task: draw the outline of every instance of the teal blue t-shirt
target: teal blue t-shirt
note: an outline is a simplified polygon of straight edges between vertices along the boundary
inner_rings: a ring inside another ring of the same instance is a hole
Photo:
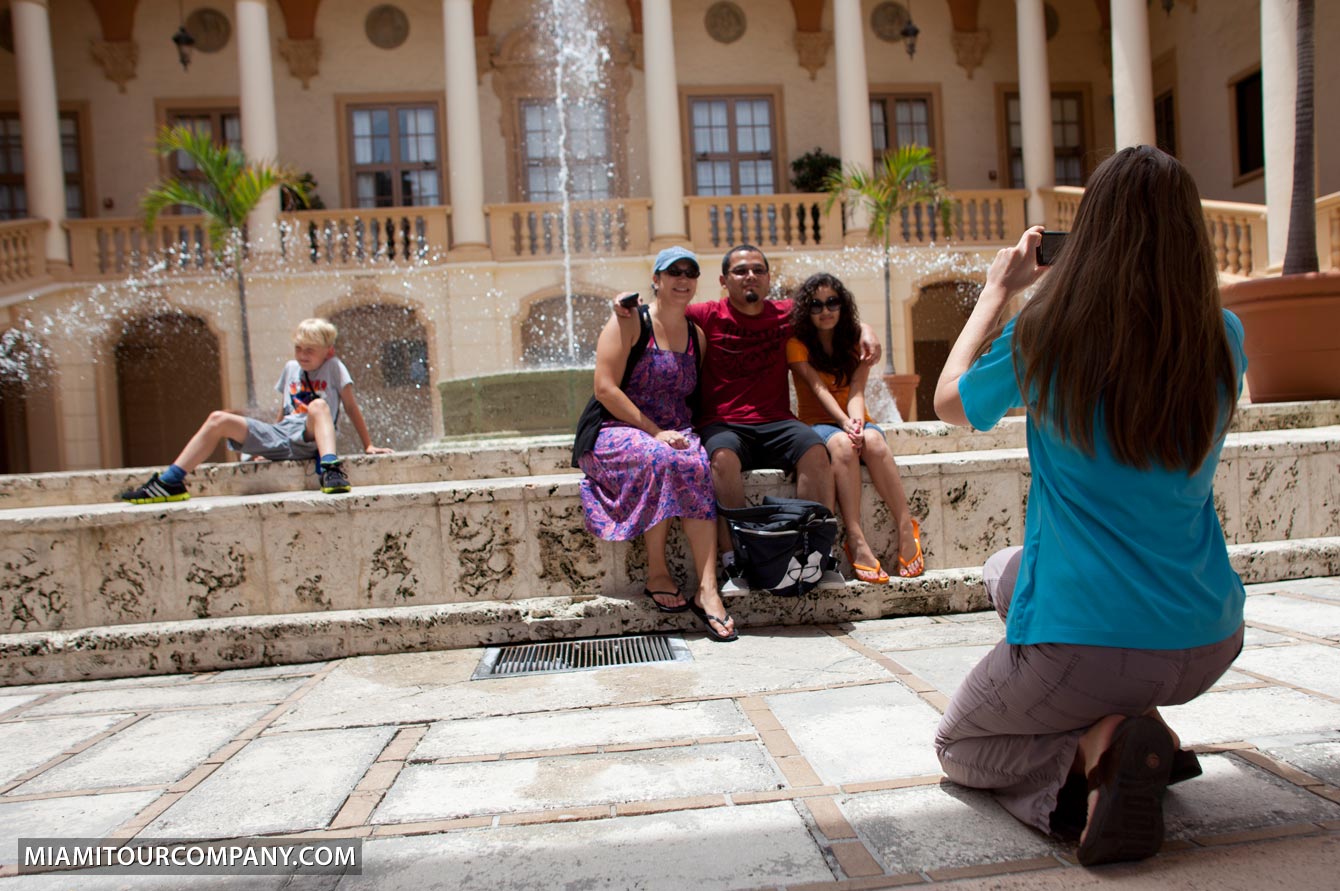
[[[1008,615],[1006,640],[1017,645],[1060,643],[1148,649],[1183,649],[1215,643],[1232,634],[1243,621],[1244,588],[1230,565],[1220,521],[1213,507],[1212,482],[1224,440],[1222,434],[1201,467],[1192,474],[1155,465],[1142,470],[1117,462],[1108,445],[1100,412],[1095,422],[1093,457],[1064,440],[1050,424],[1038,424],[1030,411],[1026,426],[1031,475],[1021,567]],[[1013,319],[987,352],[959,379],[958,386],[967,419],[976,430],[990,430],[1010,409],[1023,406],[1012,360]],[[1224,310],[1225,325],[1240,382],[1246,366],[1241,321]]]

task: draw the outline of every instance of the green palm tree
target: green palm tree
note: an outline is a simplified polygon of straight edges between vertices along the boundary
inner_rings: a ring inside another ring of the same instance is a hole
[[[1315,115],[1314,95],[1315,67],[1314,60],[1315,26],[1314,0],[1299,0],[1296,11],[1297,93],[1295,112],[1294,160],[1291,205],[1285,255],[1282,274],[1314,273],[1320,269],[1316,246],[1315,167],[1315,147],[1314,143]]]
[[[146,191],[140,202],[146,230],[151,230],[163,209],[175,206],[193,207],[206,217],[212,253],[219,258],[230,252],[238,292],[247,402],[251,411],[256,407],[244,274],[245,239],[243,229],[248,216],[270,189],[284,186],[306,203],[309,189],[299,174],[291,169],[267,162],[248,162],[240,150],[215,143],[209,134],[179,125],[160,129],[157,137],[156,152],[165,158],[179,151],[191,160],[201,175],[200,179],[165,178]]]
[[[829,196],[826,206],[829,210],[837,200],[845,200],[848,208],[863,207],[869,214],[869,234],[883,242],[883,274],[885,295],[885,374],[894,374],[891,314],[891,242],[894,229],[902,224],[903,212],[920,205],[928,206],[939,215],[942,238],[950,235],[954,203],[947,187],[934,178],[935,160],[930,148],[912,143],[885,154],[871,173],[857,164],[848,164],[846,171],[838,170],[831,172],[825,183]]]

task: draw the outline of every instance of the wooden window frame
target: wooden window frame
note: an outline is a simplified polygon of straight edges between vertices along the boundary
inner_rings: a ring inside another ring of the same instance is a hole
[[[679,91],[683,158],[683,174],[689,195],[698,196],[694,170],[693,135],[691,123],[691,104],[692,100],[713,99],[737,100],[765,98],[771,100],[773,112],[773,142],[774,146],[773,171],[775,188],[773,194],[783,194],[791,192],[790,179],[785,174],[789,162],[785,138],[784,94],[781,85],[768,86],[743,87],[719,86],[699,86],[681,87]]]
[[[515,165],[516,171],[515,194],[520,203],[554,203],[551,201],[538,201],[529,195],[528,158],[526,149],[525,106],[529,104],[556,104],[556,97],[529,93],[516,96],[513,105],[515,120]],[[616,133],[616,112],[613,95],[601,96],[606,116],[606,131],[607,137],[605,158],[611,173],[609,197],[601,200],[618,200],[626,195],[625,178],[622,174],[618,160],[621,141]],[[561,150],[567,152],[567,146]]]
[[[58,103],[58,116],[75,118],[77,125],[78,149],[80,168],[79,184],[82,191],[82,218],[90,218],[97,215],[98,203],[95,198],[96,190],[93,161],[93,146],[91,118],[89,103],[82,101],[62,101]],[[0,102],[0,114],[11,115],[18,115],[20,111],[19,104],[14,101]],[[65,175],[62,162],[62,171],[63,183]],[[31,214],[31,206],[27,210]]]
[[[928,100],[930,113],[931,148],[936,162],[935,178],[941,181],[947,181],[948,175],[947,171],[948,167],[943,127],[943,109],[941,87],[939,83],[904,83],[900,84],[872,84],[869,89],[869,100],[883,99],[890,100],[921,99]],[[891,120],[886,124],[890,129],[891,135],[897,123]]]
[[[1079,93],[1082,102],[1081,131],[1083,142],[1080,158],[1084,182],[1094,169],[1094,109],[1092,99],[1092,85],[1087,82],[1061,82],[1052,84],[1048,96],[1059,93]],[[998,168],[999,174],[997,180],[1001,188],[1024,188],[1024,184],[1010,185],[1010,160],[1011,154],[1008,135],[1007,97],[1012,94],[1018,95],[1019,89],[1017,82],[997,82],[995,86],[995,101],[997,124]]]
[[[350,112],[356,108],[385,107],[412,105],[433,105],[436,110],[438,126],[437,140],[441,206],[450,205],[449,188],[449,172],[446,137],[445,94],[439,91],[424,92],[349,94],[335,95],[337,131],[337,161],[340,172],[340,208],[355,208],[356,195],[351,146]]]
[[[1257,63],[1238,72],[1227,80],[1227,94],[1229,109],[1229,138],[1231,157],[1231,169],[1232,185],[1236,187],[1264,177],[1265,170],[1263,145],[1263,166],[1241,174],[1238,140],[1237,87],[1243,81],[1252,76],[1263,73],[1261,63]],[[1262,101],[1264,105],[1264,89],[1262,89]]]

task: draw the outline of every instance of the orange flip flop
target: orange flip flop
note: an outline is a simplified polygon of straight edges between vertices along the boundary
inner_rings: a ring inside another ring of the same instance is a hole
[[[857,580],[868,583],[877,584],[886,584],[890,581],[890,577],[877,559],[873,567],[856,563],[852,557],[849,547],[844,542],[844,549]]]
[[[925,570],[925,564],[923,552],[920,540],[920,528],[917,519],[912,520],[914,542],[916,546],[916,553],[913,559],[908,561],[898,555],[898,575],[903,578],[912,578],[922,575]]]

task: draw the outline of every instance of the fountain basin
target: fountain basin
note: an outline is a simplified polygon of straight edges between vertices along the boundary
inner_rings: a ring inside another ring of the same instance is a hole
[[[593,368],[563,368],[512,372],[441,381],[438,386],[442,404],[444,435],[449,436],[510,432],[530,434],[572,433],[582,410],[593,393]]]

